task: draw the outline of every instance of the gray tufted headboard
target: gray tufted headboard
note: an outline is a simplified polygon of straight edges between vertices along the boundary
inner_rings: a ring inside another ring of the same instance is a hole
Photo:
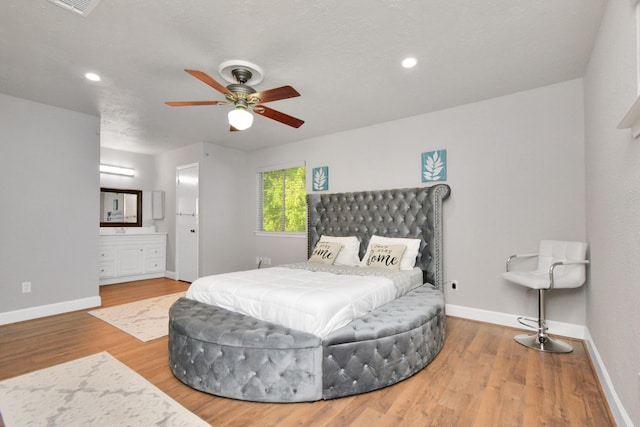
[[[443,240],[442,217],[442,201],[449,197],[451,190],[447,184],[438,184],[430,187],[328,194],[307,194],[307,209],[308,257],[322,235],[339,236],[356,236],[361,240],[360,257],[364,256],[370,238],[373,234],[390,237],[421,238],[421,243],[416,265],[423,270],[424,280],[442,290],[443,280],[443,263],[442,248]]]

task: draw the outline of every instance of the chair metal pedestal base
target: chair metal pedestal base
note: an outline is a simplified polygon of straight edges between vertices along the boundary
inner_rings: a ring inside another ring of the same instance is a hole
[[[538,334],[529,335],[525,334],[514,336],[515,341],[524,346],[540,351],[554,353],[568,353],[573,351],[573,349],[570,345],[563,341],[558,339],[552,338],[546,335],[542,336]]]

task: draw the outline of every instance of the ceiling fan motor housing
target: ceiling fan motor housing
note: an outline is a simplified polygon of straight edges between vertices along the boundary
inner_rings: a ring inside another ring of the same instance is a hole
[[[231,91],[239,95],[241,94],[248,95],[255,93],[256,93],[256,90],[244,84],[231,84],[226,87]]]
[[[256,90],[245,84],[245,83],[251,79],[252,75],[251,71],[243,68],[237,68],[232,70],[232,73],[238,82],[227,86],[227,89],[234,93],[236,96],[235,100],[230,95],[226,95],[228,99],[233,102],[236,108],[250,109],[259,101],[256,99],[252,99],[247,96],[257,92]]]
[[[244,108],[245,110],[257,104],[258,100],[247,99],[247,96],[257,92],[252,86],[247,86],[245,83],[250,80],[252,75],[250,71],[245,68],[234,68],[231,72],[238,82],[230,84],[227,88],[236,95],[235,100],[231,95],[227,95],[227,99],[235,104],[236,108]]]

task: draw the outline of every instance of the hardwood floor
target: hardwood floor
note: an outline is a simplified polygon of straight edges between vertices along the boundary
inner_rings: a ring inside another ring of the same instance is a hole
[[[613,421],[584,344],[571,339],[574,351],[568,354],[549,354],[527,349],[512,340],[516,330],[504,327],[451,317],[447,318],[447,338],[443,349],[431,364],[411,378],[391,387],[362,395],[313,403],[272,404],[245,402],[222,398],[196,391],[178,381],[168,368],[167,337],[144,343],[90,315],[86,310],[34,320],[0,326],[0,380],[15,376],[99,352],[106,351],[139,373],[188,409],[214,426],[364,426],[368,427],[397,426],[614,426]],[[100,287],[104,307],[186,290],[188,284],[167,279],[154,279]]]

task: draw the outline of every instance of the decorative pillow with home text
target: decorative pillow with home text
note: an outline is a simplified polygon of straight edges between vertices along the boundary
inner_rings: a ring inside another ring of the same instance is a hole
[[[400,265],[403,254],[408,247],[405,245],[391,245],[371,244],[363,261],[367,267],[376,268],[380,268],[392,270],[400,270]]]
[[[343,245],[343,246],[334,264],[336,265],[351,266],[358,266],[360,263],[359,253],[360,247],[360,242],[356,236],[344,236],[340,237],[321,235],[319,242],[335,242]]]
[[[375,244],[382,245],[405,245],[406,249],[402,256],[402,259],[400,263],[400,270],[412,270],[415,265],[420,246],[420,239],[404,238],[392,238],[373,235],[370,240],[367,250],[361,264],[363,266],[367,266],[366,261],[369,257],[370,248]]]
[[[317,243],[308,261],[312,263],[319,263],[333,265],[339,253],[343,246],[342,244],[335,242],[321,242],[323,241]]]

